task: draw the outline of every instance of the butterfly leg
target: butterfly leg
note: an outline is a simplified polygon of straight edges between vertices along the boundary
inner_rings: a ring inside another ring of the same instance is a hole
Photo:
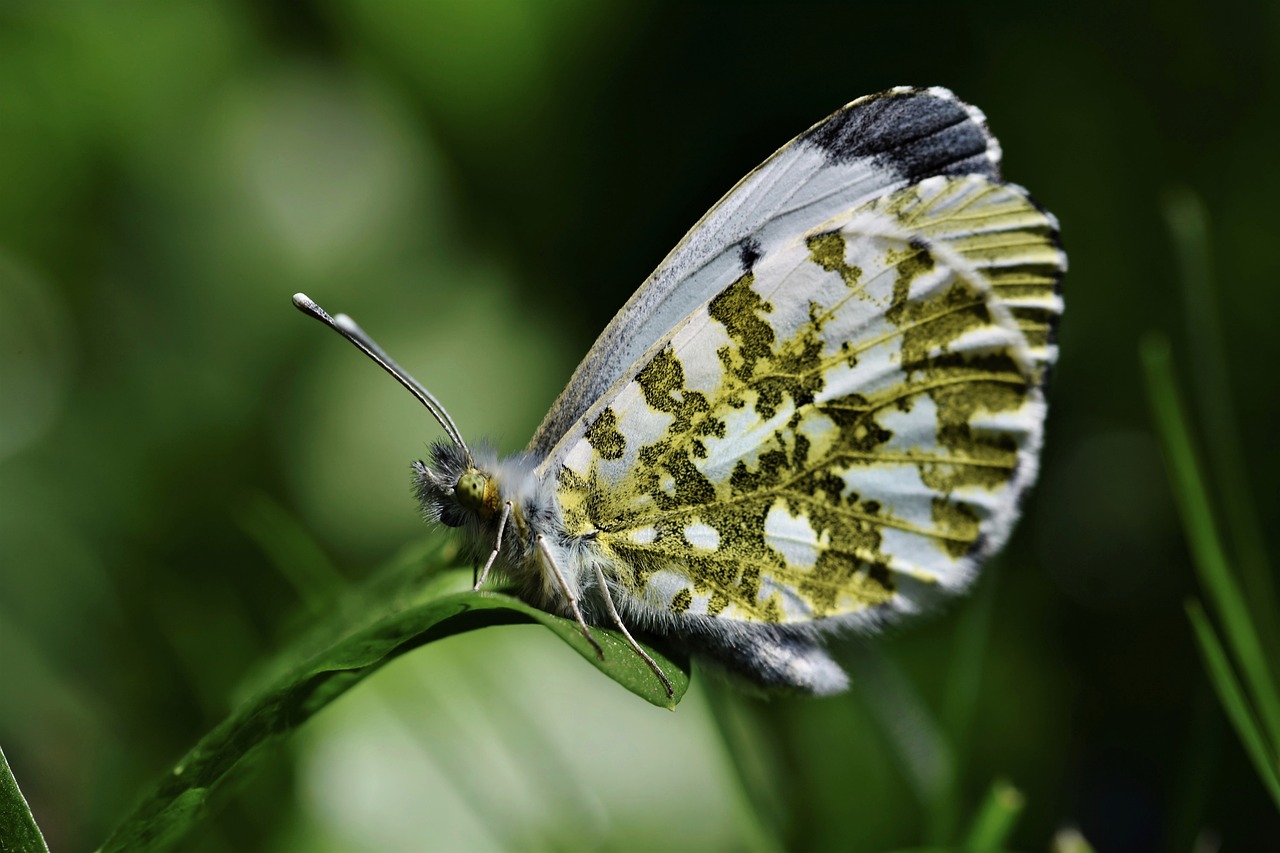
[[[636,642],[618,613],[607,585],[606,579],[600,566],[596,565],[595,570],[598,583],[612,620],[623,635],[635,653],[642,658],[657,676],[665,687],[668,697],[672,697],[674,693],[672,685],[661,668],[643,648]]]
[[[595,649],[600,659],[604,660],[603,650],[590,631],[582,615],[577,603],[577,599],[569,588],[565,579],[553,557],[543,535],[539,534],[536,538],[537,545],[550,566],[568,603],[573,615],[583,634]]]
[[[474,584],[473,591],[479,591],[485,580],[501,548],[502,538],[507,521],[512,511],[512,505],[509,501],[504,504],[503,511],[500,518],[495,543],[490,555],[484,565],[483,569],[477,579],[473,573]]]

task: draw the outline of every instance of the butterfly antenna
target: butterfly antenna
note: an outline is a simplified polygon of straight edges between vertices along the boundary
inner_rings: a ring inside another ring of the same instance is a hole
[[[442,427],[454,443],[470,458],[471,454],[458,429],[442,405],[429,391],[402,368],[382,350],[364,330],[345,314],[331,316],[314,301],[301,292],[292,297],[293,304],[302,311],[333,329],[356,346],[413,394],[423,404]]]

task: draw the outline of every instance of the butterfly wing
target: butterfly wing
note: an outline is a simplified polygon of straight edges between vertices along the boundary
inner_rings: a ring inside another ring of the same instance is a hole
[[[1055,355],[1053,329],[1062,304],[1057,289],[1065,264],[1054,219],[1031,202],[1022,189],[995,181],[988,168],[950,170],[948,156],[937,155],[940,175],[884,181],[890,189],[856,201],[802,230],[770,231],[757,252],[728,266],[714,259],[692,276],[717,268],[722,279],[707,299],[673,323],[585,414],[555,458],[558,496],[570,534],[591,535],[628,595],[629,612],[655,625],[672,616],[784,625],[828,619],[855,626],[920,609],[940,591],[954,592],[969,583],[980,560],[1004,543],[1016,517],[1021,496],[1034,479],[1045,412],[1042,390]],[[775,157],[845,131],[831,119]]]
[[[998,180],[1000,149],[986,129],[981,112],[959,101],[948,90],[900,88],[858,99],[788,143],[725,195],[691,230],[607,326],[536,433],[528,449],[552,471],[573,443],[581,438],[586,412],[658,341],[695,310],[752,266],[754,259],[773,254],[778,247],[866,201],[934,175],[979,175]]]

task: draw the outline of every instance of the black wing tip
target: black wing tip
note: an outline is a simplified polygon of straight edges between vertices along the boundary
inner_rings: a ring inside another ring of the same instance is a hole
[[[842,163],[867,156],[898,172],[911,184],[934,175],[980,174],[999,181],[1000,146],[987,128],[985,116],[979,109],[963,102],[947,89],[940,87],[898,87],[857,99],[807,131],[800,139],[819,147],[832,163]]]

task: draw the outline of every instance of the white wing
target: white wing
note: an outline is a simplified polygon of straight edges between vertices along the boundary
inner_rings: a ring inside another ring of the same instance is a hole
[[[948,89],[899,88],[858,99],[792,140],[730,190],[690,231],[606,327],[535,434],[529,446],[543,474],[555,470],[568,448],[582,435],[586,411],[616,383],[626,381],[644,353],[688,315],[751,268],[757,259],[834,217],[869,200],[935,175],[979,175],[998,181],[1000,150],[980,111],[959,101]]]

